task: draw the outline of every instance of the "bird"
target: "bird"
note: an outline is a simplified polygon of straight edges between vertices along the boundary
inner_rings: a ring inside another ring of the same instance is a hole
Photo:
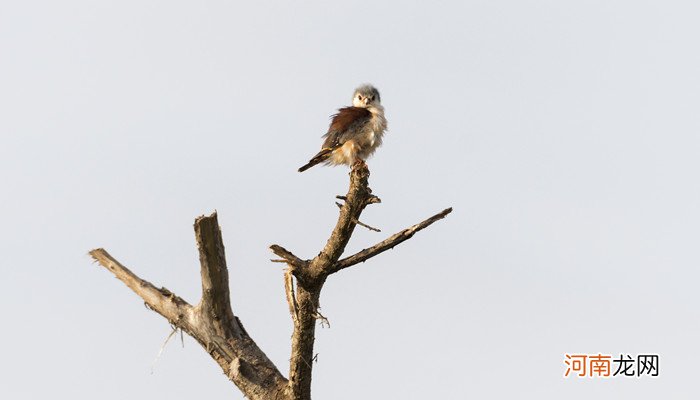
[[[311,158],[309,162],[298,169],[300,173],[322,162],[328,165],[352,165],[359,162],[364,162],[382,143],[383,136],[387,128],[387,121],[384,115],[384,109],[382,105],[379,91],[373,85],[365,84],[355,89],[352,100],[352,106],[340,108],[337,113],[331,116],[331,122],[327,133],[321,137],[325,139],[319,152]]]

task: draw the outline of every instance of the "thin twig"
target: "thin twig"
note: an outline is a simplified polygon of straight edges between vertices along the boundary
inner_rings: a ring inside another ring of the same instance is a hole
[[[174,334],[177,332],[178,328],[174,326],[171,326],[172,330],[165,340],[160,349],[158,353],[151,366],[151,376],[154,372],[154,369],[157,362],[161,356],[167,344]],[[184,348],[184,343],[183,346]]]
[[[325,324],[329,329],[330,327],[330,323],[328,319],[320,313],[320,307],[318,307],[315,312],[314,317],[318,320],[320,321],[321,327],[324,327]]]
[[[362,221],[354,220],[357,224],[358,225],[362,226],[372,231],[379,232],[381,232],[381,230],[377,228],[375,228],[366,224],[361,222]]]
[[[352,220],[355,223],[372,231],[379,232],[381,232],[381,230],[377,228],[375,228],[364,223],[353,217]],[[335,204],[340,208],[342,209],[343,206],[340,203],[336,202]]]

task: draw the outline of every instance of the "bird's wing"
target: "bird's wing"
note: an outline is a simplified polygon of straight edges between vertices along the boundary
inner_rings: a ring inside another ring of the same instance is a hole
[[[322,147],[325,149],[334,149],[340,146],[356,132],[357,128],[369,121],[371,118],[371,113],[367,108],[353,107],[346,107],[338,110],[338,113],[334,114],[328,131],[324,136],[325,140]]]
[[[365,108],[353,107],[346,107],[338,110],[338,113],[334,114],[328,131],[323,137],[325,138],[321,151],[314,156],[308,163],[298,169],[300,173],[312,167],[329,159],[332,155],[333,151],[341,146],[357,132],[360,127],[371,119],[371,112]]]

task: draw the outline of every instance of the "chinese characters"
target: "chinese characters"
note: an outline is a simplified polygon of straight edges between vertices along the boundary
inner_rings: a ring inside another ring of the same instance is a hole
[[[656,377],[659,372],[659,358],[658,354],[640,354],[633,358],[630,354],[625,355],[621,354],[615,358],[611,355],[597,353],[599,354],[565,354],[564,362],[566,367],[564,377],[576,376],[579,377],[599,377],[604,378],[620,376],[625,376],[630,377],[635,376],[640,377],[644,375]]]

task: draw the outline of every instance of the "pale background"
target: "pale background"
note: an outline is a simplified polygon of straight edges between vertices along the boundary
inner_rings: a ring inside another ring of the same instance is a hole
[[[286,376],[292,326],[283,294],[282,265],[270,263],[268,245],[276,242],[309,259],[320,249],[338,215],[333,196],[346,191],[346,168],[315,168],[301,175],[295,170],[318,150],[330,113],[349,102],[354,87],[368,81],[380,88],[390,127],[384,145],[370,162],[372,187],[384,202],[367,210],[362,220],[384,230],[380,234],[359,229],[347,250],[356,251],[451,205],[454,213],[392,251],[330,278],[321,301],[332,328],[318,330],[313,392],[316,399],[563,399],[696,399],[700,328],[698,279],[700,108],[699,8],[695,2],[595,1],[326,2],[20,1],[0,1],[0,247],[2,322],[0,333],[0,392],[5,399],[144,399],[243,398],[194,340],[171,341],[151,373],[151,366],[171,327],[105,270],[91,263],[86,251],[101,246],[139,274],[195,303],[199,295],[198,259],[192,229],[194,217],[218,209],[229,261],[234,309],[256,341]],[[659,378],[563,379],[565,353],[659,353]]]

